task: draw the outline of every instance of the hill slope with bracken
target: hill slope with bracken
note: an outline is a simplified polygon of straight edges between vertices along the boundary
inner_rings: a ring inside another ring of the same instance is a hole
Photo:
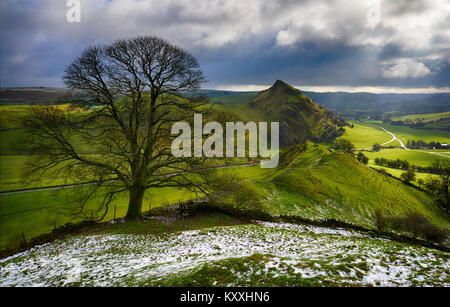
[[[318,104],[298,90],[283,81],[277,80],[271,88],[260,92],[250,101],[250,106],[261,110],[265,113],[272,119],[280,122],[280,142],[281,146],[286,146],[298,143],[307,140],[315,142],[324,142],[331,141],[338,136],[343,131],[339,129],[346,124],[345,121],[337,117],[330,111]]]

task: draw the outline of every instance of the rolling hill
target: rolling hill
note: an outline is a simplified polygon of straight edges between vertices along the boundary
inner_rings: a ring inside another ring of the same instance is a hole
[[[273,217],[296,218],[311,221],[319,221],[332,220],[376,230],[376,213],[380,212],[383,216],[394,217],[405,216],[411,214],[419,214],[427,218],[431,223],[440,227],[449,228],[450,222],[448,215],[434,201],[428,194],[404,183],[392,177],[382,174],[359,162],[350,154],[340,151],[330,150],[325,145],[307,142],[291,146],[283,150],[280,155],[280,163],[278,168],[267,170],[264,176],[252,181],[250,186],[261,199],[261,204],[257,209]]]

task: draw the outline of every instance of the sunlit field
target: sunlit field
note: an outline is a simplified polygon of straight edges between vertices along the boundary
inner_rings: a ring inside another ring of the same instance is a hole
[[[345,132],[342,138],[348,140],[353,143],[356,149],[363,149],[365,148],[370,149],[375,143],[382,144],[388,142],[392,139],[392,136],[380,128],[375,126],[371,124],[359,123],[352,123],[354,128],[345,127]],[[392,146],[399,146],[398,142],[394,141],[396,142],[392,142]]]

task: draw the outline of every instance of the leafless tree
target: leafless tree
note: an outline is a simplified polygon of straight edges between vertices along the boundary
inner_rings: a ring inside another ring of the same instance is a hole
[[[52,106],[41,106],[33,108],[25,123],[30,129],[30,134],[23,147],[37,157],[30,163],[29,173],[39,177],[52,171],[64,176],[72,181],[89,182],[88,191],[79,203],[78,210],[81,214],[88,199],[103,188],[104,196],[100,212],[104,217],[115,194],[126,191],[130,192],[127,218],[140,218],[144,194],[148,188],[178,187],[207,193],[206,182],[211,174],[202,170],[205,161],[201,158],[176,158],[171,153],[171,143],[175,136],[170,134],[173,122],[183,121],[192,122],[194,113],[200,113],[204,100],[192,95],[204,81],[204,77],[195,58],[185,51],[160,38],[144,36],[135,38],[116,41],[110,45],[89,47],[65,70],[64,81],[67,86],[85,92],[87,99],[73,101],[70,107]]]

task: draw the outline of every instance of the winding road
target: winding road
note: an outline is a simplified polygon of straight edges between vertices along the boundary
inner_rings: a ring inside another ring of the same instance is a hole
[[[390,143],[396,140],[400,143],[401,148],[407,150],[412,150],[412,149],[406,147],[402,140],[399,139],[395,134],[381,126],[377,126],[389,134],[394,138],[389,141],[382,144],[380,145],[382,146]],[[426,153],[440,156],[448,158],[450,158],[450,156],[442,154],[436,152],[432,152],[419,150],[414,150],[416,152]]]
[[[403,149],[407,149],[409,150],[399,138],[397,138],[397,136],[393,133],[389,131],[383,127],[379,126],[376,126],[380,128],[391,135],[392,135],[393,139],[392,139],[389,141],[382,144],[380,145],[382,146],[392,142],[396,140],[398,141]]]

